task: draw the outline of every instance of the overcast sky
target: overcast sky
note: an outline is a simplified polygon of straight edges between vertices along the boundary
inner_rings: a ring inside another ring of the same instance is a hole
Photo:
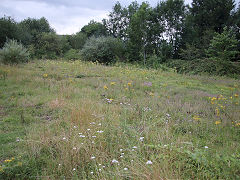
[[[92,19],[100,22],[103,18],[107,18],[107,16],[112,9],[113,5],[118,1],[116,0],[0,0],[0,17],[3,17],[4,15],[13,17],[15,20],[20,21],[24,19],[29,17],[33,18],[37,18],[46,17],[48,20],[51,26],[55,29],[58,34],[72,34],[77,32]],[[133,0],[119,0],[120,4],[126,5],[130,4]],[[153,6],[155,6],[159,0],[147,0]],[[192,0],[185,0],[185,3],[191,3]],[[140,3],[145,0],[136,0]],[[240,0],[236,0],[239,2]]]

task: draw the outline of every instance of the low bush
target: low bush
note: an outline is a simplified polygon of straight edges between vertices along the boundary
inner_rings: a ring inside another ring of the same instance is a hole
[[[239,76],[240,68],[240,64],[238,63],[219,61],[218,59],[214,58],[215,59],[212,58],[208,59],[199,59],[191,61],[179,60],[169,60],[166,64],[168,67],[176,69],[177,72],[182,73],[201,74],[217,75],[222,76],[227,76],[234,77]]]
[[[81,51],[81,56],[83,59],[83,60],[96,62],[97,61],[100,63],[109,64],[114,63],[118,60],[122,60],[123,58],[124,50],[124,46],[122,42],[122,41],[112,37],[101,37],[95,38],[97,37],[91,37],[85,44],[82,50]]]
[[[78,50],[72,49],[71,49],[64,54],[64,58],[68,60],[75,60],[80,59],[80,55]]]
[[[26,48],[20,43],[19,43],[15,40],[8,40],[4,45],[4,46],[0,51],[0,62],[1,62],[5,64],[16,64],[20,63],[27,62],[29,58],[29,54]]]

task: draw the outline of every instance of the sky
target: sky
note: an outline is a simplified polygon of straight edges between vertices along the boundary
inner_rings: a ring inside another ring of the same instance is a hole
[[[34,18],[38,18],[45,17],[49,22],[52,28],[54,28],[57,34],[73,34],[80,31],[83,26],[87,24],[91,20],[99,21],[100,22],[103,18],[107,18],[109,13],[112,9],[117,0],[4,0],[0,0],[0,17],[6,16],[10,16],[16,20],[16,21],[20,21],[29,17]],[[124,5],[128,5],[134,0],[118,0],[123,6]],[[155,6],[159,0],[147,0],[152,6]],[[191,3],[192,0],[185,0],[186,5],[187,4]],[[137,0],[139,4],[140,3],[146,0]],[[240,0],[236,0],[239,2]]]

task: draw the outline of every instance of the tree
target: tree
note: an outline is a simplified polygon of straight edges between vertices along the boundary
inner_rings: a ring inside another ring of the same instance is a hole
[[[82,48],[84,45],[87,39],[87,35],[85,33],[79,32],[75,34],[68,37],[69,42],[73,49],[82,49]]]
[[[228,28],[224,28],[224,30],[221,34],[217,32],[211,41],[210,46],[207,51],[208,56],[220,59],[222,61],[229,61],[233,58],[234,58],[237,53],[236,48],[237,50],[237,43],[238,43],[236,39],[231,33],[231,32],[226,29]]]
[[[19,27],[21,28],[24,33],[26,40],[25,44],[29,45],[31,44],[35,45],[34,46],[38,44],[38,38],[39,34],[44,33],[55,33],[55,31],[51,28],[49,23],[47,19],[43,17],[39,19],[29,18],[24,20],[19,23]]]
[[[10,17],[8,17],[4,16],[4,17],[0,19],[0,48],[3,47],[4,43],[8,40],[6,39],[18,39],[19,37],[17,31],[18,33],[17,23]]]
[[[58,57],[63,55],[63,53],[68,51],[70,48],[70,46],[67,41],[65,37],[62,37],[53,33],[42,33],[38,35],[38,43],[35,47],[35,55],[39,58],[43,58],[54,59]]]
[[[127,33],[132,17],[137,11],[139,8],[139,4],[136,2],[138,1],[134,1],[127,7],[123,7],[118,1],[114,6],[112,12],[110,12],[109,17],[109,19],[105,19],[104,18],[103,23],[107,30],[109,34],[116,38],[122,39],[123,41],[127,41],[128,37],[128,33]]]
[[[192,4],[191,13],[193,17],[193,19],[194,25],[198,32],[198,36],[201,37],[204,35],[205,31],[210,30],[214,30],[214,31],[219,33],[223,32],[223,28],[226,26],[228,21],[231,16],[231,11],[233,10],[234,6],[234,0],[193,0]]]
[[[162,34],[162,39],[166,40],[169,44],[170,43],[173,48],[173,54],[176,58],[178,56],[178,52],[179,48],[181,45],[181,39],[183,31],[183,27],[185,19],[185,15],[186,7],[183,0],[166,0],[168,1],[163,1],[158,4],[155,11],[159,12],[157,15],[158,22],[162,24],[160,25],[163,26],[164,30]]]
[[[142,55],[144,58],[144,62],[145,64],[146,54],[146,48],[148,44],[147,36],[148,32],[148,23],[149,13],[151,9],[149,6],[149,4],[143,2],[142,4],[136,13],[132,16],[129,26],[128,31],[128,35],[129,39],[127,47],[128,47],[130,61],[139,61],[142,59]]]
[[[94,37],[105,36],[107,35],[107,31],[105,27],[102,23],[97,22],[93,20],[92,20],[87,24],[89,25],[86,25],[82,28],[80,32],[86,34],[87,37],[96,36]]]

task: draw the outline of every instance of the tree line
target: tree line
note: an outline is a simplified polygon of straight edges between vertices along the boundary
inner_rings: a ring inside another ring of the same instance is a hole
[[[75,34],[71,35],[57,35],[45,18],[36,19],[30,18],[17,22],[10,17],[4,17],[0,19],[0,46],[1,48],[8,39],[16,39],[28,48],[32,58],[47,58],[54,59],[60,57],[64,57],[68,59],[82,59],[98,61],[105,63],[112,63],[117,61],[138,63],[146,65],[159,64],[173,62],[170,66],[176,66],[180,64],[173,61],[179,59],[187,61],[188,65],[194,61],[207,61],[212,58],[212,62],[237,62],[240,58],[240,4],[237,5],[234,0],[193,0],[190,5],[184,3],[184,0],[167,0],[159,2],[156,6],[152,7],[147,1],[140,4],[135,1],[124,7],[119,1],[114,6],[107,19],[103,19],[102,22],[91,21]]]

